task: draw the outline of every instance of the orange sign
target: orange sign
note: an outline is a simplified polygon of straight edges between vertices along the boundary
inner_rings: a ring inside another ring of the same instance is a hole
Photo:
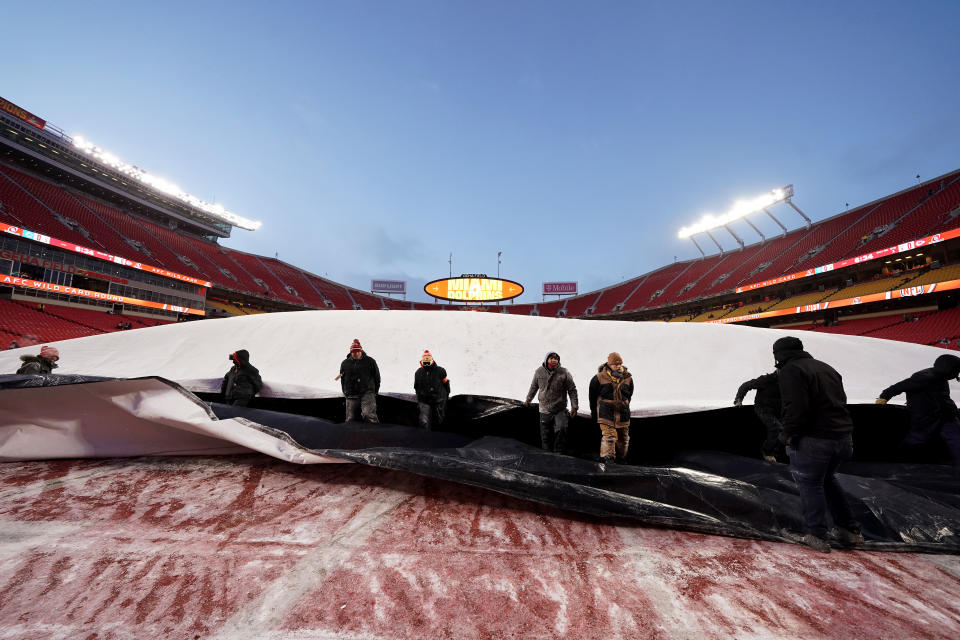
[[[0,277],[0,284],[12,286],[29,288],[54,293],[119,303],[135,305],[201,316],[206,315],[204,310],[127,297],[113,294],[92,291],[63,285],[59,285],[31,279],[5,275]],[[42,299],[37,299],[42,303]]]
[[[442,279],[430,282],[424,286],[425,292],[432,297],[450,301],[463,302],[488,302],[508,300],[517,297],[523,293],[524,287],[518,283],[504,279],[483,277],[463,277]]]

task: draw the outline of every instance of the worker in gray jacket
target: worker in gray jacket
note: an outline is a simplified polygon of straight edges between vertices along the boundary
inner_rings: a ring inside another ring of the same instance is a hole
[[[557,453],[565,453],[569,418],[576,415],[578,411],[578,397],[575,383],[568,370],[560,366],[560,356],[555,352],[549,352],[541,366],[536,370],[524,404],[529,407],[534,394],[538,394],[541,442],[543,449]],[[569,396],[571,407],[569,415],[567,411],[567,396]]]

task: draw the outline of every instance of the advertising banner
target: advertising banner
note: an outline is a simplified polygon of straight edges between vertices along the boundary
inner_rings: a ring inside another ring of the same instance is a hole
[[[914,250],[960,236],[960,227],[952,230],[872,252],[826,265],[782,276],[776,278],[742,286],[736,288],[736,293],[741,293],[802,278],[811,276],[857,264]]]
[[[396,280],[377,279],[375,280],[371,280],[371,285],[370,289],[371,293],[393,293],[406,294],[406,281]]]
[[[0,98],[0,109],[40,129],[45,129],[46,121],[1,97]]]
[[[577,294],[578,290],[578,282],[564,282],[544,282],[542,294],[545,295],[554,295]]]
[[[781,309],[707,321],[709,323],[719,323],[723,324],[747,321],[838,308],[873,302],[917,296],[942,291],[951,290],[960,288],[960,279],[952,280],[865,295],[856,297],[822,302],[814,304]]]
[[[207,288],[211,287],[211,283],[206,281],[131,260],[64,241],[19,227],[0,222],[0,232],[7,233],[76,253],[135,269],[152,273],[164,277],[174,279]]]
[[[0,276],[0,285],[24,287],[51,293],[74,296],[103,301],[134,305],[182,313],[204,316],[206,314],[203,310],[132,298],[106,293],[87,290],[30,279],[11,276]]]

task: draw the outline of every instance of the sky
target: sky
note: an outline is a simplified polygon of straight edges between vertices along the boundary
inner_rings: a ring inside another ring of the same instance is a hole
[[[428,300],[422,284],[451,273],[498,273],[527,287],[517,302],[539,302],[542,281],[577,281],[583,293],[701,254],[676,232],[708,212],[721,214],[735,202],[793,183],[795,204],[816,222],[960,167],[959,2],[952,0],[811,2],[762,1],[409,1],[125,2],[89,1],[5,4],[0,96],[203,199],[264,224],[257,232],[235,229],[225,246],[279,258],[324,277],[367,291],[373,278],[408,280],[408,300]],[[771,210],[792,229],[803,220],[783,203]],[[741,221],[733,229],[749,243],[760,237]],[[778,229],[762,215],[750,219],[768,236]],[[738,247],[731,235],[714,234],[726,251]],[[708,237],[696,237],[707,254],[718,251]]]

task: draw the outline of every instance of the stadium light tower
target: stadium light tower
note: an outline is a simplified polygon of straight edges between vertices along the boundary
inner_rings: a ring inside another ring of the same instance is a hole
[[[736,201],[728,211],[722,215],[706,214],[696,223],[681,228],[678,233],[679,238],[690,238],[697,247],[701,254],[706,256],[699,244],[695,241],[694,236],[699,233],[706,233],[723,253],[722,247],[710,231],[724,229],[731,235],[742,249],[745,245],[744,241],[729,227],[731,223],[738,220],[744,220],[765,241],[765,236],[747,217],[755,213],[762,211],[775,220],[779,226],[787,232],[786,227],[775,218],[768,208],[777,203],[787,202],[805,221],[808,228],[811,223],[810,219],[790,201],[794,193],[793,185],[787,185],[751,199]]]

